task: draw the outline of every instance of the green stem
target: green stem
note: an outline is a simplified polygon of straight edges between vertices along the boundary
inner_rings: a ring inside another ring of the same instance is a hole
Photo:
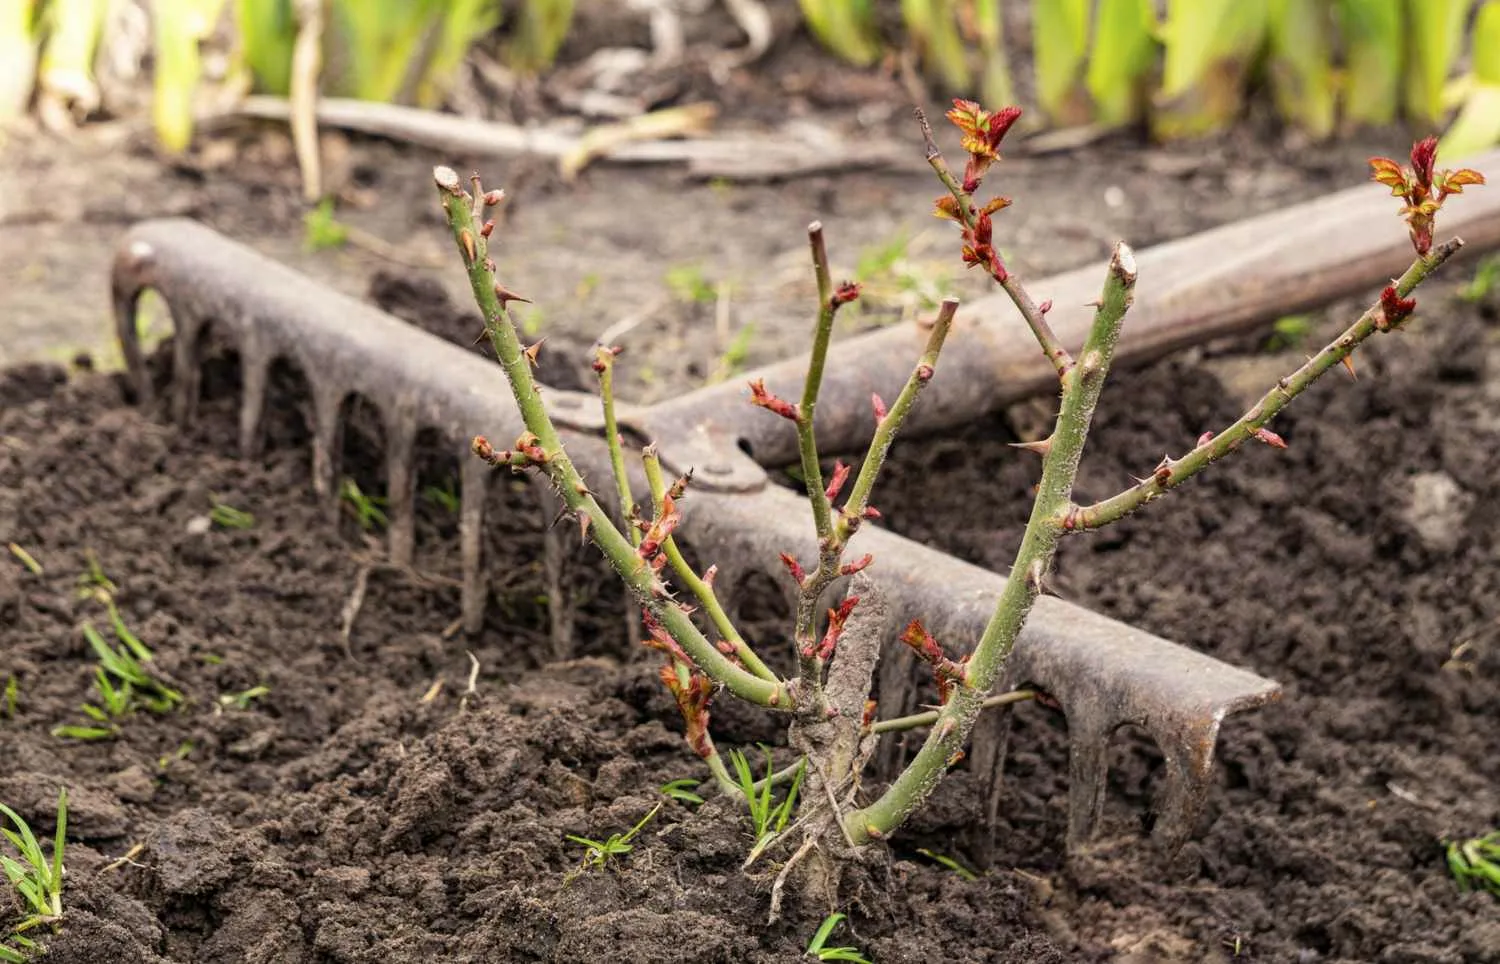
[[[638,547],[641,540],[641,534],[632,523],[634,512],[634,499],[625,463],[622,438],[619,431],[613,387],[613,375],[616,350],[608,346],[598,345],[595,351],[595,369],[598,374],[605,432],[620,505],[620,519],[629,535],[632,545]]]
[[[876,734],[908,730],[935,725],[941,717],[941,710],[932,710],[916,714],[879,721],[871,725],[869,733]],[[1017,690],[992,696],[980,701],[980,711],[1035,699],[1038,694],[1032,690]]]
[[[687,562],[675,542],[675,538],[669,536],[662,544],[668,560],[678,578],[695,596],[724,640],[733,646],[735,654],[752,673],[771,682],[779,682],[778,677],[771,671],[751,648],[733,624],[718,598],[712,585],[698,575]],[[659,458],[653,445],[644,450],[642,458],[655,514],[660,515],[667,490]]]
[[[794,709],[794,697],[784,684],[763,679],[733,663],[715,648],[681,608],[665,597],[665,590],[650,567],[593,496],[563,448],[559,434],[546,411],[517,332],[516,324],[496,291],[497,283],[478,220],[484,202],[465,191],[458,176],[450,167],[436,167],[433,175],[451,231],[462,255],[476,302],[525,424],[545,454],[544,468],[559,496],[571,511],[589,518],[588,533],[644,608],[650,611],[704,673],[746,701],[783,710]]]
[[[807,228],[818,290],[819,308],[811,353],[796,422],[801,466],[807,491],[812,504],[817,535],[820,541],[827,539],[832,533],[830,502],[824,488],[814,427],[816,406],[831,338],[835,309],[832,298],[833,290],[821,223],[815,221]]]
[[[839,519],[836,531],[836,542],[845,544],[861,521],[872,490],[895,438],[921,392],[933,377],[944,342],[951,328],[959,302],[951,297],[943,300],[923,352],[896,400],[878,425]]]
[[[1378,300],[1352,325],[1289,376],[1283,378],[1231,426],[1198,445],[1180,460],[1165,459],[1152,475],[1135,486],[1105,500],[1086,507],[1065,505],[1059,518],[1067,533],[1096,529],[1116,521],[1170,491],[1242,445],[1323,374],[1352,355],[1359,345],[1383,328],[1385,314]],[[1397,294],[1405,299],[1428,277],[1463,246],[1461,240],[1453,239],[1435,247],[1426,258],[1419,256],[1395,284]]]
[[[1064,372],[1061,408],[1044,457],[1041,481],[1019,552],[993,614],[967,665],[967,676],[941,709],[925,742],[914,759],[882,796],[869,806],[845,816],[845,830],[856,843],[888,836],[929,796],[963,746],[1049,572],[1061,535],[1060,511],[1071,503],[1071,493],[1084,445],[1133,292],[1137,272],[1133,254],[1123,242],[1116,247],[1094,321],[1080,358]]]

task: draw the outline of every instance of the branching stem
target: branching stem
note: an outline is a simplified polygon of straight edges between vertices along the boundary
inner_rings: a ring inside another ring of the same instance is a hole
[[[836,539],[842,546],[859,525],[869,504],[870,494],[887,457],[889,450],[918,397],[935,372],[939,356],[952,325],[959,303],[958,299],[950,297],[943,300],[933,324],[923,353],[894,403],[878,424],[836,527]]]
[[[1068,504],[1059,518],[1066,532],[1078,532],[1100,528],[1129,514],[1185,482],[1217,460],[1242,446],[1323,374],[1349,357],[1364,341],[1383,328],[1384,310],[1378,300],[1354,323],[1289,376],[1284,377],[1231,426],[1205,440],[1180,459],[1165,459],[1151,476],[1115,496],[1086,507]],[[1410,295],[1426,278],[1462,247],[1462,241],[1455,238],[1435,247],[1427,257],[1419,256],[1395,284],[1396,293],[1403,299]]]
[[[634,499],[624,457],[623,442],[618,425],[613,383],[614,362],[618,351],[610,346],[596,345],[594,367],[598,375],[606,438],[619,500],[621,523],[625,526],[632,545],[638,547],[641,540],[641,533],[633,526]]]
[[[721,636],[733,647],[734,653],[753,674],[772,682],[779,682],[778,678],[764,663],[743,638],[728,616],[710,583],[695,572],[683,556],[673,537],[669,536],[663,543],[662,547],[677,578],[696,598]],[[660,516],[667,490],[659,458],[653,445],[643,450],[642,459],[655,514]]]
[[[1007,293],[1023,317],[1046,356],[1062,379],[1073,364],[1073,360],[1047,322],[1045,314],[1029,295],[1014,274],[995,275],[992,271],[991,276]],[[962,224],[970,231],[975,229],[978,218],[972,197],[948,166],[946,160],[936,145],[930,125],[923,110],[917,107],[916,113],[925,143],[927,161],[943,184],[955,199]]]
[[[923,803],[959,754],[1041,589],[1063,532],[1057,514],[1069,504],[1081,455],[1136,281],[1136,265],[1132,251],[1122,243],[1115,248],[1093,324],[1078,361],[1063,373],[1062,405],[1044,458],[1041,481],[1019,552],[995,610],[967,664],[966,676],[939,711],[928,737],[914,759],[880,798],[870,805],[845,816],[845,829],[857,843],[887,836]]]
[[[589,518],[589,535],[645,609],[649,609],[704,673],[747,702],[789,711],[795,708],[792,694],[784,684],[769,681],[735,664],[715,648],[681,608],[666,597],[664,588],[649,565],[595,499],[564,450],[561,439],[544,406],[530,369],[531,361],[521,346],[516,325],[498,291],[494,268],[487,254],[488,240],[479,222],[486,196],[477,194],[471,197],[452,168],[435,167],[434,176],[453,237],[463,257],[477,306],[481,309],[488,334],[507,377],[523,421],[545,455],[544,468],[558,494],[571,511]]]

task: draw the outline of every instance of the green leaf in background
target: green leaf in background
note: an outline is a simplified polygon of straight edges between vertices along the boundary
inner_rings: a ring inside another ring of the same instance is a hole
[[[1406,0],[1408,57],[1405,75],[1405,108],[1409,121],[1437,126],[1443,117],[1443,91],[1460,52],[1464,22],[1470,6],[1470,0]]]
[[[1147,86],[1156,61],[1156,22],[1152,0],[1099,0],[1086,77],[1087,88],[1094,105],[1096,122],[1107,127],[1121,126],[1135,122],[1142,116],[1147,102]]]
[[[1439,155],[1447,161],[1460,161],[1500,142],[1500,0],[1487,0],[1478,13],[1472,35],[1472,72],[1466,96],[1455,120],[1439,142]]]
[[[1038,106],[1049,122],[1058,125],[1074,125],[1086,123],[1089,118],[1087,94],[1083,83],[1085,63],[1088,51],[1091,0],[1043,0],[1033,4],[1033,56]]]
[[[1241,109],[1247,77],[1261,49],[1266,31],[1266,0],[1169,0],[1167,20],[1162,31],[1165,53],[1162,84],[1152,125],[1156,135],[1168,139],[1199,136],[1230,126]]]
[[[1269,0],[1270,76],[1277,109],[1283,118],[1297,125],[1317,139],[1326,139],[1334,133],[1336,120],[1335,86],[1332,66],[1334,25],[1331,5],[1324,0]]]

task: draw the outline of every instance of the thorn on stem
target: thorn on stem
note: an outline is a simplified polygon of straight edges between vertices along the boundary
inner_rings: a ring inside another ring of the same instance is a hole
[[[514,301],[526,303],[532,303],[530,299],[510,290],[497,281],[494,286],[494,293],[500,304],[503,309],[509,302]]]
[[[1052,444],[1052,438],[1050,434],[1047,438],[1027,442],[1013,443],[1008,443],[1010,448],[1011,447],[1034,453],[1045,458],[1050,452]]]

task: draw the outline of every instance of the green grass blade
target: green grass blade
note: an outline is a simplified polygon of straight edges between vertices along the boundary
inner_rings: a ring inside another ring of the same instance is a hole
[[[822,923],[807,946],[807,952],[815,954],[822,950],[836,928],[847,917],[842,913],[836,912],[829,915]]]

